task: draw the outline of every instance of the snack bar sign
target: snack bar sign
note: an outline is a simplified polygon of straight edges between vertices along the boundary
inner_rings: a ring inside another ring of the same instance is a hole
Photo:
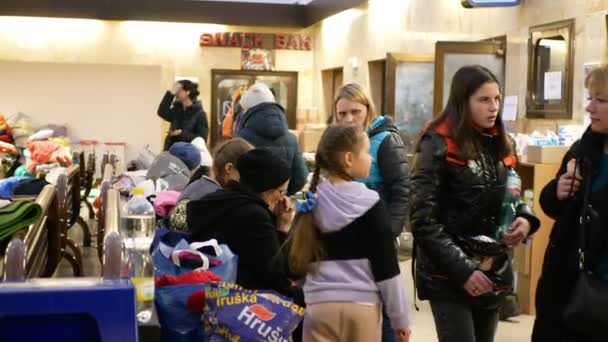
[[[312,50],[312,40],[310,36],[298,34],[275,34],[231,32],[219,32],[215,33],[203,33],[200,37],[200,47],[235,47],[248,49],[249,48],[277,49],[298,50],[303,50],[307,51]]]

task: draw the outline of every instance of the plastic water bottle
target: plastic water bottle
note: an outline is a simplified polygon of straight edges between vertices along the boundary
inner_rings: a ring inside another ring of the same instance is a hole
[[[523,202],[531,208],[535,207],[534,206],[534,195],[533,190],[529,189],[528,189],[524,191]]]
[[[149,250],[155,232],[156,222],[156,215],[153,207],[144,196],[144,188],[133,188],[133,196],[126,204],[123,209],[121,233],[124,244],[125,262],[123,271],[121,275],[130,278],[136,289],[138,320],[143,323],[148,322],[151,318],[154,301],[154,270]]]
[[[514,169],[509,168],[507,172],[507,177],[505,193],[501,206],[499,221],[499,226],[496,237],[498,241],[502,241],[505,234],[508,233],[509,228],[515,219],[517,207],[519,203],[521,194],[521,179]]]

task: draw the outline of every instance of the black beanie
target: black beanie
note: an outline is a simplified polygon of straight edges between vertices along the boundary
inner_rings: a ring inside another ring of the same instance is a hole
[[[262,193],[269,190],[277,188],[286,182],[290,179],[290,167],[279,157],[267,150],[263,149],[254,149],[241,156],[237,161],[236,167],[240,175],[240,183],[257,193]]]

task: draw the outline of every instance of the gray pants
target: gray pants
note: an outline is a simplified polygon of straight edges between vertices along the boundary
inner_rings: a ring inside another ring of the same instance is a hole
[[[434,318],[436,328],[439,342],[493,342],[498,323],[498,309],[479,306],[473,298],[471,301],[439,300],[431,300],[430,304]]]

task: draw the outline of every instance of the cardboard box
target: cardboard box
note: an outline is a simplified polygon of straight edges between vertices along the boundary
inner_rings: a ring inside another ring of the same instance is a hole
[[[318,124],[320,121],[318,110],[316,107],[300,107],[302,108],[297,108],[296,113],[296,126],[299,131],[309,124]]]
[[[526,161],[532,163],[556,164],[560,164],[564,156],[569,149],[569,146],[527,146]]]
[[[323,124],[317,124],[315,125],[311,124],[307,124],[301,131],[298,139],[301,151],[304,152],[311,152],[316,151],[319,142],[324,131],[326,126]]]

